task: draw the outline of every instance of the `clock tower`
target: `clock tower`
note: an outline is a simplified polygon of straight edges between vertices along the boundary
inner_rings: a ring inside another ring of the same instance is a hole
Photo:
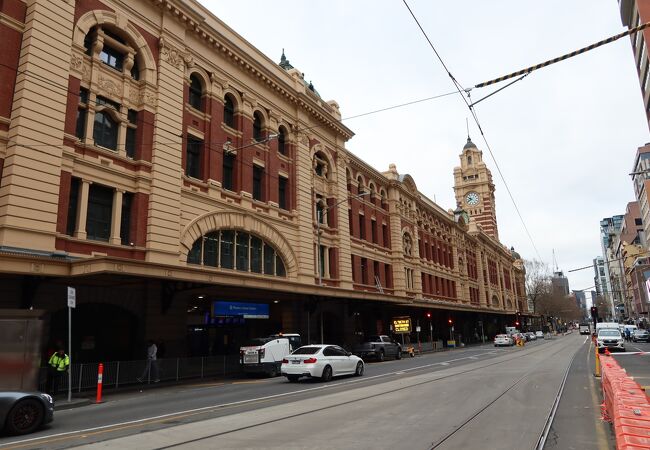
[[[482,153],[468,137],[467,141],[460,156],[461,166],[454,168],[454,188],[457,205],[464,209],[475,222],[480,225],[485,233],[498,240],[498,233],[495,206],[495,188],[490,171],[482,159]]]

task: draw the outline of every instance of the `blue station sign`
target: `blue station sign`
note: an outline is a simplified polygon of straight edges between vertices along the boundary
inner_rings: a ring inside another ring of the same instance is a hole
[[[267,304],[220,301],[215,301],[213,304],[213,316],[234,317],[242,317],[245,319],[269,319],[269,305]]]

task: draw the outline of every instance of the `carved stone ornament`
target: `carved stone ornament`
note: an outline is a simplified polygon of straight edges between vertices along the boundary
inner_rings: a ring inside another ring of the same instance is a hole
[[[81,69],[83,65],[83,58],[77,55],[72,55],[70,62],[70,67],[74,70],[81,71]]]
[[[140,105],[145,104],[155,107],[156,99],[156,95],[152,92],[148,90],[144,90],[131,87],[129,91],[129,100],[132,104],[136,105]]]
[[[160,54],[162,59],[172,65],[178,69],[184,69],[184,66],[187,65],[187,67],[192,67],[194,63],[193,61],[193,57],[169,45],[165,39],[161,37],[159,41],[160,47]]]
[[[114,97],[121,97],[120,93],[119,93],[117,85],[112,81],[104,78],[100,75],[98,80],[98,84],[99,88],[110,95]]]

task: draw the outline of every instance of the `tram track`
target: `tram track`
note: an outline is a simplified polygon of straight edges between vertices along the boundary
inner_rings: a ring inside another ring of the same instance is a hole
[[[291,420],[309,414],[313,414],[384,396],[406,390],[412,389],[462,375],[483,370],[490,367],[533,355],[547,348],[548,347],[538,347],[540,348],[521,354],[516,354],[509,358],[476,367],[451,374],[444,375],[436,378],[389,390],[376,394],[369,395],[348,401],[342,402],[311,410],[307,412],[301,412],[297,414],[287,415],[274,419],[262,421],[257,423],[207,435],[192,439],[189,439],[166,446],[156,447],[156,450],[163,450],[176,448],[191,444],[195,445],[205,441],[217,438],[267,425],[271,425],[288,420]],[[506,389],[501,392],[496,398],[475,412],[455,430],[449,433],[430,448],[432,449],[436,448],[460,430],[510,391],[530,374],[530,370],[519,378]],[[555,355],[562,351],[562,348],[552,354]],[[553,420],[550,415],[547,420]],[[556,346],[560,341],[555,341]],[[572,363],[575,353],[571,360]],[[563,384],[566,379],[566,375],[563,382]]]

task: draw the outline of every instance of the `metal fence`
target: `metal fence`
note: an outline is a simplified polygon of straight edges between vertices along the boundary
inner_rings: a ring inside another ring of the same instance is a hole
[[[103,389],[116,389],[142,383],[152,383],[158,381],[177,381],[194,378],[199,379],[209,377],[225,377],[240,374],[239,355],[223,355],[219,356],[186,358],[170,358],[154,360],[148,370],[148,360],[116,361],[103,363]],[[79,392],[96,389],[97,383],[99,362],[89,363],[72,364],[70,368],[72,379],[72,392]],[[68,376],[57,378],[55,390],[60,393],[68,390]],[[45,392],[48,367],[42,367],[40,371],[39,390]]]

